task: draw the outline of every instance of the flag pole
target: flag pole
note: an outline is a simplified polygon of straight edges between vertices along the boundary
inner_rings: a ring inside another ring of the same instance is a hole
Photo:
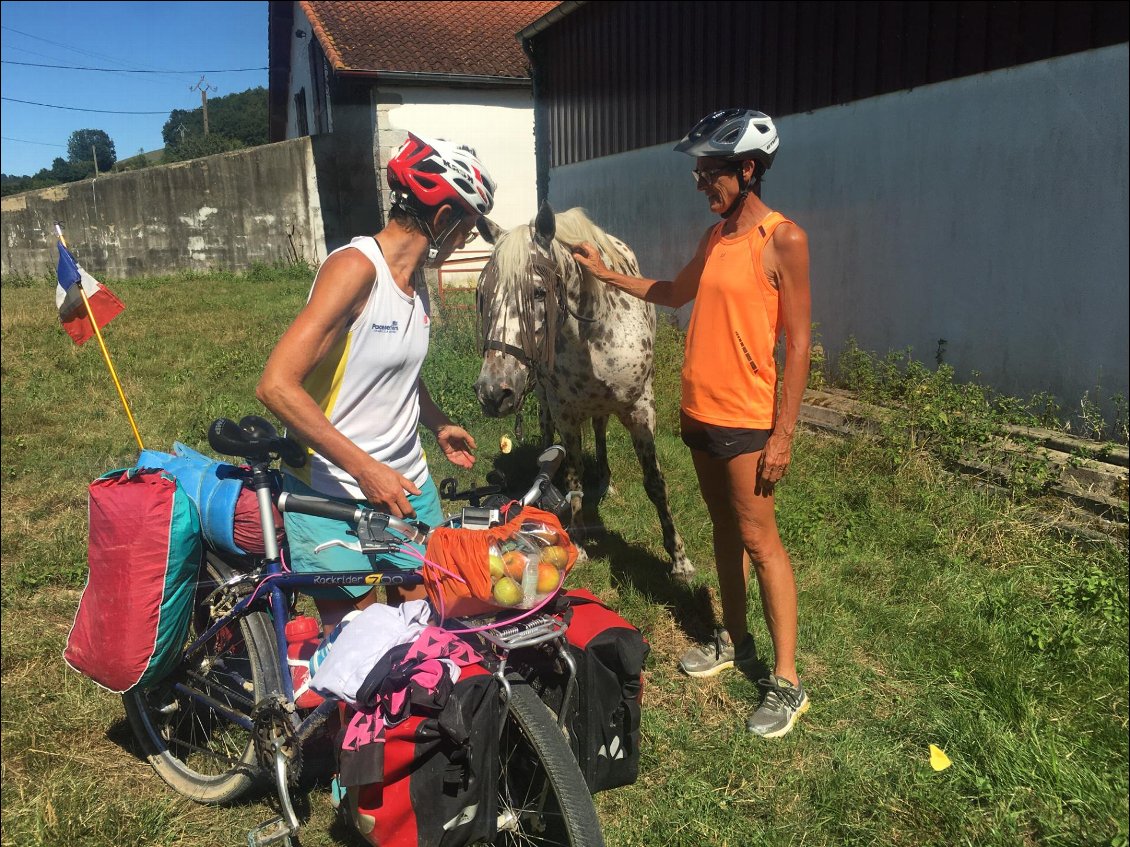
[[[77,284],[80,295],[110,374],[140,450],[145,449],[133,416],[112,362],[81,280]],[[57,223],[55,229],[58,240],[69,249],[62,232],[61,226]]]

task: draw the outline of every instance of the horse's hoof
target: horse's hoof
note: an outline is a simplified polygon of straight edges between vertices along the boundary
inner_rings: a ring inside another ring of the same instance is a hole
[[[672,565],[670,576],[676,581],[686,584],[690,584],[693,580],[696,570],[689,560],[684,560],[681,562],[677,562]]]

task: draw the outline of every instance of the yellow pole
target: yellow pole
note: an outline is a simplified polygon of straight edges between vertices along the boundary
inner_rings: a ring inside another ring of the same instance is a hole
[[[144,450],[144,446],[133,416],[104,341],[83,286],[81,278],[77,283],[81,297],[110,374],[140,450]],[[66,243],[58,226],[56,230],[59,241],[66,247]]]

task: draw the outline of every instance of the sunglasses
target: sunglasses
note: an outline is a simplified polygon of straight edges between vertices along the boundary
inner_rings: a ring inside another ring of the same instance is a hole
[[[691,172],[695,181],[696,187],[703,188],[711,185],[722,175],[735,172],[734,167],[719,167],[719,168],[700,170],[693,168]]]

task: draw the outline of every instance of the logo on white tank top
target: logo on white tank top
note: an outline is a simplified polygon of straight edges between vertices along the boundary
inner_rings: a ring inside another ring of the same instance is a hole
[[[398,321],[394,320],[388,324],[380,324],[374,322],[371,326],[372,331],[382,333],[399,333],[399,328]]]

